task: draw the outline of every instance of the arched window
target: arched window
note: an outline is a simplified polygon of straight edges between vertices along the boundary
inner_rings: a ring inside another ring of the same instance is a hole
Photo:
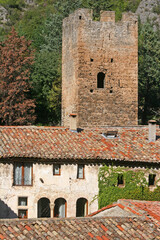
[[[47,198],[42,198],[38,200],[38,218],[41,218],[46,217],[44,218],[50,217],[50,200]]]
[[[66,217],[66,213],[67,203],[65,199],[63,198],[59,198],[55,200],[54,213],[54,217],[60,217],[58,218],[65,217]]]
[[[83,198],[79,198],[76,203],[76,217],[83,217],[87,215],[88,215],[88,203],[87,199]]]
[[[105,74],[103,72],[99,72],[97,75],[97,88],[104,88],[104,86]]]

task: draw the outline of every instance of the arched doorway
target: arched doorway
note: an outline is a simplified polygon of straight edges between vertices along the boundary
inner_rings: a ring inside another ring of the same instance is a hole
[[[54,213],[54,217],[60,217],[58,218],[66,217],[66,213],[67,203],[65,199],[63,198],[59,198],[55,200]]]
[[[76,203],[76,217],[83,217],[87,215],[88,215],[88,203],[87,199],[83,198],[79,198]]]
[[[38,200],[38,218],[46,218],[48,217],[49,219],[50,215],[50,200],[47,198],[42,198]]]

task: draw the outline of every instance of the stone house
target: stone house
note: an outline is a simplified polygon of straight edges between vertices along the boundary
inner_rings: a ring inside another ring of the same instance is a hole
[[[160,139],[157,138],[160,136],[160,131],[158,127],[156,132],[149,143],[148,126],[138,127],[91,128],[87,128],[77,132],[65,127],[36,127],[32,126],[16,127],[9,127],[5,126],[0,128],[0,137],[1,141],[0,156],[0,218],[26,217],[30,218],[41,217],[68,217],[83,216],[92,213],[98,209],[98,199],[93,200],[98,193],[98,175],[99,167],[103,164],[113,164],[116,166],[124,166],[126,170],[131,169],[135,171],[142,170],[148,168],[147,179],[154,175],[154,181],[149,182],[150,188],[154,189],[160,176],[159,170],[160,164]],[[154,127],[151,122],[151,130]]]
[[[137,126],[137,119],[137,25],[137,17],[133,14],[124,14],[121,22],[115,24],[114,12],[102,12],[100,22],[92,20],[90,10],[79,9],[63,21],[62,80],[62,127],[10,126],[0,126],[0,218],[76,217],[88,215],[98,209],[98,172],[102,164],[113,164],[137,171],[148,167],[149,171],[146,177],[149,181],[150,188],[154,188],[157,180],[160,176],[159,170],[160,164],[160,130],[154,121],[150,121],[149,126]]]

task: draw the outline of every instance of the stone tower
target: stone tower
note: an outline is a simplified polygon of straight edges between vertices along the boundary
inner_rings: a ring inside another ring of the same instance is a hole
[[[64,19],[63,24],[62,62],[62,125],[69,126],[70,116],[76,116],[77,127],[121,126],[137,125],[138,109],[138,45],[137,16],[132,13],[124,13],[121,21],[115,23],[115,12],[110,12],[106,11],[101,13],[100,21],[92,21],[92,11],[87,9],[77,9],[74,13],[69,15],[69,17]]]

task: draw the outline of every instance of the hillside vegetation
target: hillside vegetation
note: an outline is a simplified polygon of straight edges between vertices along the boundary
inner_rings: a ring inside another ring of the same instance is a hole
[[[46,125],[55,125],[60,124],[61,114],[61,62],[62,28],[62,20],[77,8],[92,8],[93,10],[95,20],[99,20],[99,16],[100,10],[112,10],[116,11],[116,22],[121,18],[122,12],[127,11],[135,12],[140,2],[140,0],[85,0],[17,0],[0,0],[0,4],[7,12],[5,19],[1,14],[0,35],[1,41],[4,41],[12,26],[14,26],[20,37],[23,36],[28,40],[32,40],[32,48],[34,51],[34,62],[30,69],[30,83],[32,87],[30,91],[30,96],[34,101],[36,105],[35,111],[36,115],[36,119],[35,124]],[[148,22],[143,25],[139,24],[139,82],[139,122],[143,124],[147,123],[147,119],[154,118],[158,119],[160,115],[160,82],[159,78],[160,74],[159,33],[158,31],[153,31],[152,25]]]

